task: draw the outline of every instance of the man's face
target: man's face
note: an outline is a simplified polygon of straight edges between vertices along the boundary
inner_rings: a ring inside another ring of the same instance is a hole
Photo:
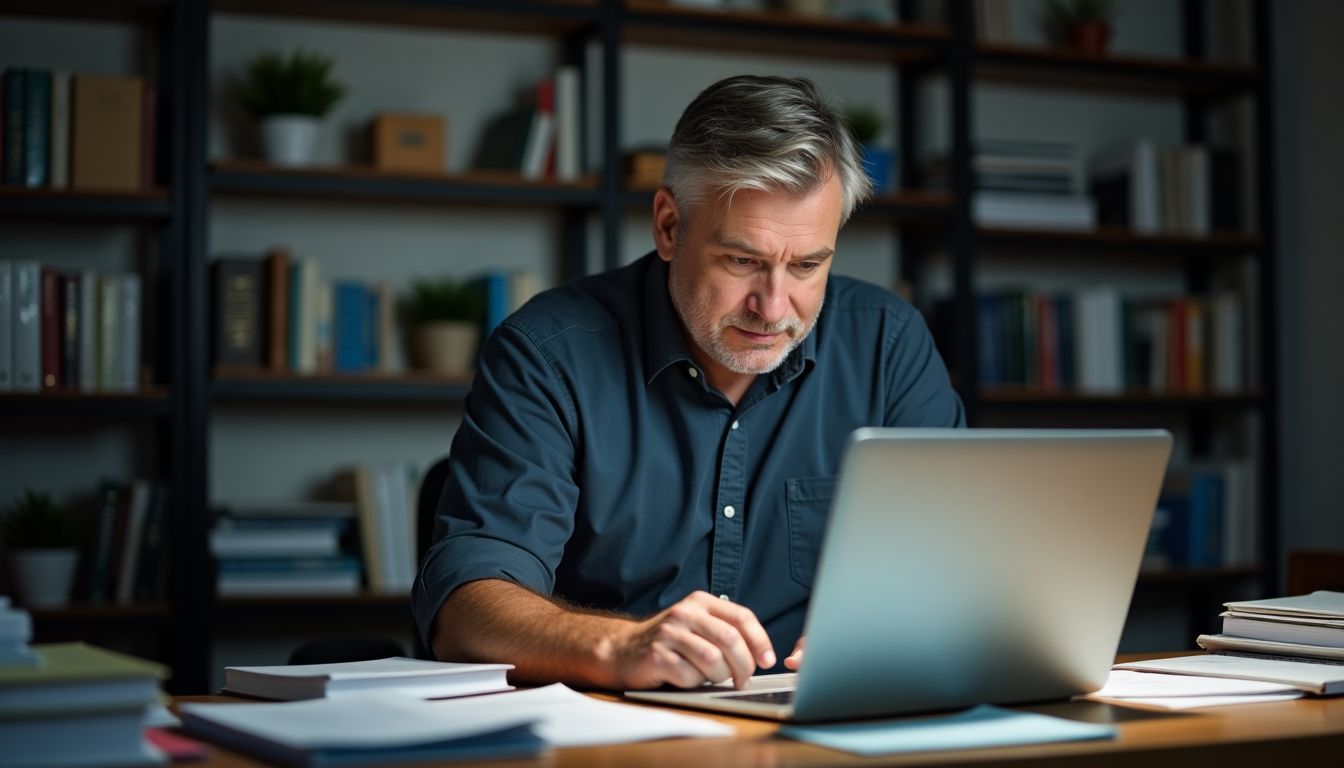
[[[834,177],[804,197],[748,190],[736,193],[730,202],[713,198],[695,209],[684,227],[674,200],[664,189],[655,202],[655,234],[660,254],[670,265],[670,295],[694,346],[692,354],[714,381],[732,374],[752,376],[774,370],[811,331],[820,312],[840,222],[840,185]]]

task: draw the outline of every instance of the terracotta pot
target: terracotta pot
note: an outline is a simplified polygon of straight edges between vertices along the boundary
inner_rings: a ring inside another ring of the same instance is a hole
[[[1107,53],[1112,33],[1112,28],[1103,22],[1094,21],[1075,24],[1068,27],[1065,31],[1065,44],[1067,48],[1084,54],[1100,56]]]
[[[470,375],[474,367],[480,336],[479,324],[466,321],[446,321],[420,324],[412,329],[412,350],[414,366],[420,369],[451,376]]]

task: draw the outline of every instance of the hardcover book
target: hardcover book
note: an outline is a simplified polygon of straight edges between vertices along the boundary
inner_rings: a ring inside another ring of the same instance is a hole
[[[213,263],[214,327],[214,361],[217,366],[261,367],[263,358],[261,333],[262,265],[258,260],[247,258],[220,258]]]
[[[14,303],[12,347],[13,363],[13,390],[23,392],[38,392],[41,386],[40,285],[40,267],[38,263],[29,261],[19,261],[13,263],[13,279]]]
[[[15,307],[13,285],[13,262],[0,259],[0,392],[13,390],[13,328]]]
[[[140,77],[108,76],[81,74],[73,78],[72,107],[72,186],[79,190],[134,191],[140,189],[142,178],[143,82]]]
[[[24,124],[24,161],[23,168],[24,186],[34,188],[47,186],[49,182],[49,145],[51,98],[51,74],[50,70],[28,69],[25,91]]]

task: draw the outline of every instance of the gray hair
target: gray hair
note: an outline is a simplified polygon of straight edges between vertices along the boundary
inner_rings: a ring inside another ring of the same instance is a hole
[[[743,75],[722,80],[706,88],[687,108],[676,125],[669,148],[663,180],[681,206],[684,216],[715,191],[730,199],[738,190],[783,191],[798,195],[809,193],[836,173],[841,186],[841,224],[848,220],[855,207],[872,193],[872,186],[861,164],[859,147],[851,135],[844,118],[827,104],[817,86],[810,79]]]

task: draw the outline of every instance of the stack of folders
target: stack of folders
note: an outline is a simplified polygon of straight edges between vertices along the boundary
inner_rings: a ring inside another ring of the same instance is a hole
[[[161,666],[80,643],[32,646],[36,662],[0,666],[0,764],[29,766],[160,765],[165,758],[143,738],[147,718],[160,704],[159,682],[167,673]]]
[[[277,763],[288,765],[369,764],[427,760],[474,760],[536,755],[546,746],[532,727],[537,718],[526,715],[465,721],[443,717],[423,700],[512,690],[505,677],[512,664],[464,664],[395,657],[377,660],[328,664],[226,668],[224,692],[285,702],[248,705],[226,704],[185,704],[180,708],[184,730],[191,734]]]
[[[1262,600],[1224,603],[1227,611],[1223,613],[1223,633],[1218,635],[1201,635],[1198,639],[1199,646],[1211,651],[1228,651],[1344,662],[1344,592],[1317,591],[1310,594]]]

